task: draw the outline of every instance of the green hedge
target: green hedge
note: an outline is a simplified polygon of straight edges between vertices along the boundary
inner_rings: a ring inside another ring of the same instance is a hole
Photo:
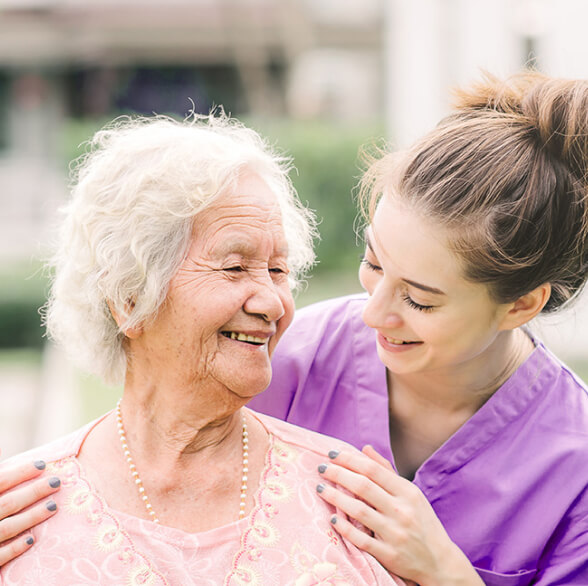
[[[319,222],[320,241],[316,245],[318,264],[314,272],[330,272],[340,270],[355,270],[361,250],[358,246],[354,225],[357,212],[354,194],[361,172],[360,147],[379,140],[383,130],[377,126],[369,127],[345,126],[324,122],[299,122],[295,121],[267,122],[249,120],[248,124],[257,129],[293,158],[296,170],[292,175],[293,182],[302,201],[316,211]]]
[[[42,348],[44,341],[39,310],[45,301],[46,280],[42,275],[38,266],[25,263],[21,265],[4,267],[0,272],[0,349],[19,348]]]

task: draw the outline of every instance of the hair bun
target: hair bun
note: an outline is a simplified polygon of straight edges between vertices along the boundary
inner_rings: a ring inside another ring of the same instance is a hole
[[[501,80],[485,72],[483,80],[467,88],[455,90],[455,106],[459,111],[476,110],[487,110],[489,114],[494,113],[504,114],[511,118],[512,123],[526,124],[533,130],[541,146],[552,156],[561,161],[576,178],[585,183],[588,181],[588,80],[572,80],[551,78],[534,71],[526,71]]]

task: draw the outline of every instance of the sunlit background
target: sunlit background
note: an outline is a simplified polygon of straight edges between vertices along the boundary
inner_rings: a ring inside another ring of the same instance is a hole
[[[40,268],[47,251],[60,204],[67,199],[68,163],[83,152],[83,140],[116,115],[162,113],[183,117],[193,108],[202,113],[218,105],[261,132],[295,158],[297,172],[292,176],[301,198],[319,214],[322,239],[318,245],[319,263],[297,301],[298,306],[326,297],[361,290],[355,276],[360,252],[353,226],[356,211],[352,195],[360,170],[359,147],[386,139],[400,148],[433,126],[449,107],[450,87],[476,78],[482,69],[503,76],[530,64],[551,75],[588,78],[588,3],[583,0],[353,0],[0,0],[0,444],[6,456],[65,433],[112,407],[121,389],[110,389],[76,371],[43,337],[38,310],[46,298],[46,276]],[[556,352],[588,379],[588,310],[585,296],[572,310],[535,327]]]

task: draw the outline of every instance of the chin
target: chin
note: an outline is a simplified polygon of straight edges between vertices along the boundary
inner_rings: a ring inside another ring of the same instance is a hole
[[[261,376],[254,379],[253,380],[249,379],[249,385],[247,379],[239,381],[239,384],[232,389],[233,393],[247,401],[253,398],[266,390],[270,383],[271,379],[271,376]]]

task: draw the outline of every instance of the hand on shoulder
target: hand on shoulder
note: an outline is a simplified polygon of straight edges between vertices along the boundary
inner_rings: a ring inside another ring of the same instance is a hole
[[[325,483],[318,484],[317,490],[322,498],[365,527],[368,531],[363,531],[343,516],[337,515],[330,520],[334,528],[345,538],[359,548],[371,554],[390,572],[424,586],[454,585],[483,585],[482,580],[461,550],[452,542],[426,498],[416,485],[398,475],[389,463],[370,446],[366,446],[362,453],[333,451],[329,453],[331,461],[318,467],[321,476],[336,486]]]

